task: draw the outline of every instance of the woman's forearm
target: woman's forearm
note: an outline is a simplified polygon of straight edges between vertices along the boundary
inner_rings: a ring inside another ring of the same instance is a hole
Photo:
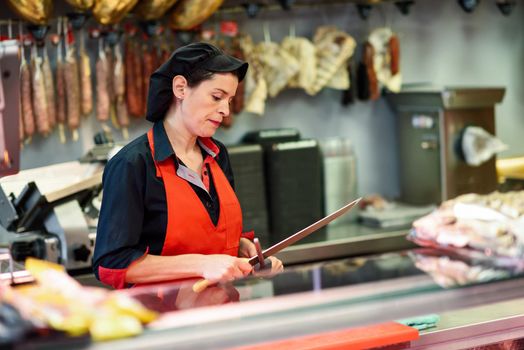
[[[187,254],[175,256],[160,256],[148,254],[142,258],[132,263],[129,267],[126,274],[126,282],[131,284],[142,283],[148,283],[181,279],[202,276],[202,261],[206,256],[199,254]]]
[[[252,268],[247,259],[239,258],[224,254],[214,254],[210,255],[194,254],[184,254],[175,256],[165,256],[147,255],[132,263],[129,267],[126,273],[126,282],[131,284],[142,283],[147,283],[176,280],[181,279],[202,277],[214,282],[219,281],[228,281],[245,276],[251,272]]]

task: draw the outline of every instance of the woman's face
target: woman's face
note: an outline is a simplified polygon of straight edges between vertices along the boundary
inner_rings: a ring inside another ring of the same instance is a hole
[[[230,103],[234,96],[238,85],[238,80],[237,76],[231,73],[215,73],[212,78],[202,82],[194,88],[186,87],[186,92],[180,106],[180,111],[186,128],[194,135],[200,137],[209,137],[213,136],[220,125],[224,117],[228,116],[230,112]]]

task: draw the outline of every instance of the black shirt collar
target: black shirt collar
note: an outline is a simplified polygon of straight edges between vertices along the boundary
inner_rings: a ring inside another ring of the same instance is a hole
[[[162,120],[161,120],[154,123],[153,130],[153,138],[155,149],[154,156],[155,162],[161,162],[174,155],[176,156],[174,158],[178,167],[178,161],[174,150],[170,142],[168,137]],[[219,147],[215,144],[211,138],[207,138],[201,139],[200,138],[198,143],[202,150],[204,156],[209,155],[214,158],[219,152]]]
[[[163,119],[154,123],[153,130],[154,146],[155,150],[154,155],[155,161],[160,162],[175,154],[167,135],[165,128],[163,124]]]

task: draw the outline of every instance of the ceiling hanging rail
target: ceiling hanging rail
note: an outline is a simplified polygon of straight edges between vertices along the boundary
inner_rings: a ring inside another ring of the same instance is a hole
[[[385,3],[394,3],[404,15],[408,13],[408,9],[414,2],[414,0],[226,0],[217,12],[225,14],[230,13],[237,13],[246,12],[249,18],[254,18],[261,10],[270,11],[287,11],[297,9],[312,8],[347,5],[352,4],[357,6],[357,8],[364,8],[369,11],[373,6]]]

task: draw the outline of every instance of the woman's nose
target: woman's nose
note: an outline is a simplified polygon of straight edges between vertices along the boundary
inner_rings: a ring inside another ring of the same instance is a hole
[[[219,108],[219,113],[226,117],[229,116],[230,110],[230,104],[228,100],[227,99],[223,99],[225,100],[221,101]]]

